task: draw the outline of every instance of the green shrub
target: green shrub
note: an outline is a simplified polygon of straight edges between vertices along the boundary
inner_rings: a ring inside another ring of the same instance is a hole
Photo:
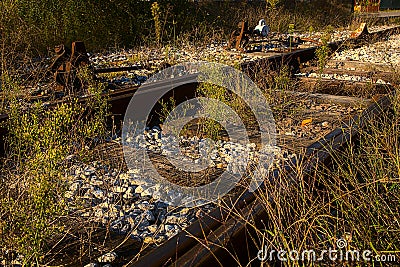
[[[31,105],[28,109],[24,109],[24,103],[15,98],[10,98],[8,104],[9,119],[7,123],[9,134],[7,141],[7,148],[8,156],[6,163],[9,168],[2,170],[3,174],[0,186],[0,221],[2,235],[0,242],[3,252],[7,249],[17,251],[25,256],[24,261],[28,264],[40,264],[51,245],[60,238],[68,219],[62,216],[66,215],[66,203],[64,197],[64,185],[63,178],[67,165],[66,156],[73,154],[78,155],[87,153],[86,148],[92,138],[104,136],[105,130],[105,119],[107,112],[107,101],[100,96],[101,87],[89,80],[88,88],[93,92],[93,96],[87,100],[88,106],[79,103],[77,99],[48,108],[44,108],[40,102]],[[10,84],[11,89],[19,90],[18,84]]]

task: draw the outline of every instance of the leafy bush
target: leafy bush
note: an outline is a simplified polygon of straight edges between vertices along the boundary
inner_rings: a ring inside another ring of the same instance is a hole
[[[9,118],[7,125],[9,136],[7,141],[8,147],[8,157],[4,162],[9,167],[2,170],[2,178],[0,182],[0,218],[1,234],[0,245],[3,250],[16,251],[23,254],[25,263],[40,263],[52,243],[57,241],[64,230],[67,220],[61,216],[66,215],[66,205],[64,197],[64,189],[65,185],[63,181],[64,173],[68,163],[67,156],[74,154],[78,156],[87,152],[85,147],[92,138],[102,136],[105,132],[105,120],[107,109],[107,101],[100,96],[101,88],[89,80],[89,88],[94,95],[88,100],[88,106],[78,102],[77,99],[46,109],[40,102],[31,105],[28,109],[16,98],[10,98],[8,112]],[[10,89],[19,90],[17,83],[9,84]]]

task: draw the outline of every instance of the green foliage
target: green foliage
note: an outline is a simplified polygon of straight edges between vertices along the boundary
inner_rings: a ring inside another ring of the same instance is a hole
[[[279,3],[281,1],[279,0],[266,0],[267,5],[272,9],[275,9]]]
[[[282,92],[289,91],[293,84],[293,82],[290,76],[290,74],[289,67],[285,65],[281,67],[281,68],[277,74],[278,75],[274,75],[274,89]]]
[[[204,132],[207,137],[214,139],[218,139],[223,128],[218,121],[224,121],[224,113],[220,110],[219,110],[217,106],[211,105],[206,105],[205,113],[209,115],[216,120],[208,119],[201,119],[202,128],[202,132]],[[222,102],[226,104],[230,102],[228,100],[229,98],[228,91],[223,87],[208,83],[202,83],[197,90],[200,95],[208,98],[212,98]]]
[[[323,71],[328,60],[328,59],[330,52],[329,43],[331,38],[331,34],[329,30],[328,31],[324,33],[324,34],[321,38],[321,44],[316,50],[315,54],[317,58],[318,66],[320,74],[322,74]]]
[[[77,99],[47,109],[39,102],[25,109],[21,101],[15,98],[9,99],[9,107],[8,111],[9,119],[7,123],[9,134],[7,142],[8,146],[8,155],[7,164],[14,167],[3,171],[6,178],[0,181],[0,200],[1,214],[0,221],[2,236],[0,240],[0,246],[5,249],[15,250],[23,254],[25,263],[34,264],[39,264],[48,250],[50,244],[56,240],[64,229],[66,222],[61,220],[66,211],[65,207],[63,178],[66,165],[66,156],[73,154],[78,155],[85,152],[85,147],[91,138],[102,136],[105,131],[105,118],[107,110],[106,101],[98,94],[101,89],[96,84],[89,80],[89,88],[93,93],[91,98],[87,100],[88,106],[79,103]],[[17,83],[9,83],[10,90],[19,90]]]
[[[209,41],[217,38],[225,40],[236,27],[238,21],[245,19],[249,21],[250,25],[255,25],[260,18],[265,18],[273,31],[286,31],[289,23],[295,23],[298,30],[307,30],[311,24],[315,29],[320,29],[332,22],[330,14],[334,15],[336,25],[343,25],[347,23],[351,13],[346,13],[340,4],[327,1],[318,1],[311,4],[305,3],[293,5],[285,5],[285,1],[271,0],[264,2],[247,2],[240,5],[234,2],[224,1],[202,1],[197,3],[187,0],[168,1],[164,0],[156,1],[99,1],[95,0],[81,1],[67,0],[63,1],[49,0],[41,1],[37,0],[25,1],[3,0],[0,4],[0,21],[2,36],[2,42],[6,40],[9,45],[13,45],[19,52],[25,51],[36,54],[45,54],[49,49],[61,43],[68,45],[73,41],[78,40],[85,41],[88,50],[99,50],[114,46],[129,46],[148,44],[154,40],[151,36],[164,43],[175,42],[184,38],[191,42],[196,41]]]
[[[161,13],[159,4],[156,2],[154,2],[151,7],[151,10],[153,18],[155,25],[156,42],[159,44],[161,43],[162,37],[162,32],[161,17]]]
[[[331,205],[340,211],[336,219],[337,223],[343,224],[353,235],[352,246],[371,250],[375,252],[380,250],[387,251],[398,251],[400,247],[398,236],[398,227],[392,224],[399,219],[398,205],[400,200],[399,172],[400,168],[400,156],[399,137],[400,115],[398,107],[400,102],[398,94],[392,98],[392,109],[378,117],[374,117],[365,122],[365,127],[359,131],[359,145],[352,144],[343,151],[333,155],[333,167],[325,171],[326,176],[332,178],[322,182],[329,190],[333,201]]]
[[[293,183],[293,176],[291,172],[288,177],[283,171],[277,178],[266,182],[266,192],[262,192],[259,197],[262,201],[269,219],[263,227],[266,231],[260,231],[251,220],[247,222],[258,231],[259,249],[266,247],[268,252],[276,247],[280,247],[287,251],[311,249],[319,251],[333,247],[339,238],[345,239],[348,245],[347,250],[369,250],[376,254],[388,254],[395,255],[398,260],[400,244],[399,235],[399,217],[400,188],[399,184],[400,156],[400,149],[399,145],[400,131],[399,96],[392,97],[392,109],[377,116],[370,116],[364,123],[364,127],[358,130],[358,140],[338,150],[331,150],[332,162],[327,166],[319,164],[306,175],[304,169],[308,162],[300,162],[298,166],[293,167],[297,183]],[[289,261],[290,266],[302,266],[303,262]],[[285,189],[275,187],[278,180]]]
[[[162,121],[166,120],[170,112],[176,107],[176,103],[174,98],[172,97],[170,97],[169,101],[165,101],[162,99],[160,100],[161,110],[159,115],[160,115],[161,122]]]
[[[236,87],[236,90],[240,91],[240,95],[246,96],[248,101],[253,96],[245,86],[240,86],[247,83],[239,79],[243,79],[235,73],[224,72],[221,70],[208,69],[205,81],[198,86],[197,91],[198,95],[207,98],[215,99],[229,107],[240,119],[247,128],[253,126],[257,123],[253,113],[244,100],[237,94],[227,89]],[[199,121],[202,127],[201,131],[204,135],[215,140],[220,138],[224,130],[224,129],[221,123],[223,122],[229,125],[232,121],[232,115],[227,108],[221,110],[221,106],[212,102],[208,101],[202,106],[205,114],[209,115],[211,119],[205,118]],[[217,85],[216,81],[227,86],[227,88]]]
[[[74,1],[70,0],[62,1],[49,0],[41,1],[36,0],[30,1],[18,1],[6,0],[0,2],[0,18],[3,32],[7,38],[9,33],[17,37],[12,39],[20,44],[19,50],[28,49],[36,53],[46,53],[48,48],[61,43],[69,45],[72,41],[79,40],[86,41],[88,49],[103,48],[120,44],[131,45],[143,40],[142,37],[148,35],[151,26],[149,23],[151,18],[150,9],[150,3],[145,1],[99,1],[95,0],[83,1]],[[143,27],[144,23],[149,26]]]

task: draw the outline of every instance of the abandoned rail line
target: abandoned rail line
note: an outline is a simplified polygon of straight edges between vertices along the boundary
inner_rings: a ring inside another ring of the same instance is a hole
[[[264,246],[254,228],[263,229],[268,216],[258,193],[266,190],[264,183],[255,193],[246,192],[239,197],[233,196],[225,200],[225,204],[220,205],[209,213],[204,215],[179,233],[164,243],[141,256],[136,260],[132,260],[128,266],[169,266],[220,265],[221,263],[229,265],[245,265],[253,261],[257,261],[257,252]],[[286,179],[293,179],[293,183],[296,184],[295,169],[301,169],[306,173],[315,169],[317,164],[330,164],[330,158],[333,153],[350,142],[357,140],[358,131],[366,122],[377,118],[386,110],[390,108],[390,100],[393,95],[393,87],[389,85],[383,85],[382,91],[378,88],[373,89],[368,99],[339,95],[348,93],[349,89],[342,90],[344,86],[361,88],[361,84],[356,85],[353,81],[344,81],[334,82],[330,86],[322,85],[319,80],[318,87],[327,89],[328,94],[292,92],[300,98],[305,95],[316,98],[320,102],[348,106],[364,104],[364,108],[362,112],[351,116],[321,138],[314,142],[304,144],[298,136],[295,141],[285,138],[279,138],[278,144],[284,146],[290,143],[291,147],[304,145],[305,152],[301,158],[294,157],[291,161],[287,161],[284,169],[274,173],[272,180],[279,181],[279,177],[284,171]],[[300,84],[312,83],[315,87],[315,82],[311,79]],[[333,73],[333,68],[326,71]],[[357,89],[352,91],[356,96]],[[304,92],[311,89],[304,88]]]
[[[377,70],[363,70],[357,67],[357,71],[336,67],[351,63],[341,61],[331,62],[321,72],[327,75],[335,76],[336,80],[322,79],[321,73],[314,78],[300,73],[318,73],[319,69],[306,65],[314,58],[317,46],[285,53],[278,53],[253,61],[242,63],[240,68],[252,78],[277,70],[282,66],[289,66],[292,74],[297,73],[298,91],[285,92],[285,96],[302,107],[298,113],[292,115],[297,122],[288,122],[284,116],[277,124],[278,145],[298,155],[284,161],[284,167],[273,172],[274,178],[284,173],[296,183],[294,169],[300,165],[305,172],[313,170],[317,164],[328,164],[332,152],[357,139],[357,131],[366,121],[378,116],[390,107],[390,98],[393,93],[395,80],[389,73],[384,73]],[[113,236],[114,240],[111,244],[119,244],[108,249],[117,252],[119,259],[113,266],[192,266],[198,264],[214,265],[223,262],[229,264],[247,263],[257,258],[257,249],[263,245],[256,241],[254,229],[248,226],[248,220],[262,229],[264,220],[269,220],[257,194],[266,188],[264,183],[255,193],[246,192],[229,196],[224,200],[225,204],[217,207],[199,217],[184,229],[155,248],[148,248],[138,254],[142,242],[119,236]],[[122,121],[128,104],[139,86],[128,86],[106,93],[111,107],[111,112],[118,121]],[[327,45],[334,51],[351,43],[352,47],[384,39],[400,31],[400,26],[372,33],[364,29],[357,37],[350,40],[333,42]],[[187,84],[182,86],[176,86],[165,98],[175,97],[177,104],[196,95],[196,84]],[[131,70],[138,67],[121,67],[123,68],[96,69],[95,73],[102,73]],[[340,75],[366,77],[368,80],[340,79]],[[310,122],[317,125],[318,129],[312,128],[307,132]],[[360,94],[360,90],[368,84],[369,90]],[[76,264],[92,262],[89,257]],[[7,121],[7,115],[0,115],[0,121]],[[6,133],[5,129],[0,129],[2,139]],[[64,100],[56,100],[50,105],[56,105]],[[83,97],[79,100],[83,102],[88,98]],[[360,66],[366,64],[351,62]]]

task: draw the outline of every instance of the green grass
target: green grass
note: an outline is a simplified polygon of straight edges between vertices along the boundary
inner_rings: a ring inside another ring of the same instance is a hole
[[[400,258],[400,180],[400,149],[399,145],[400,135],[400,115],[399,110],[400,98],[398,94],[392,98],[392,107],[381,116],[368,120],[363,128],[358,130],[358,140],[338,151],[331,152],[332,164],[328,166],[318,164],[316,168],[306,173],[303,167],[307,160],[301,162],[295,166],[290,174],[285,173],[275,179],[266,182],[266,190],[256,195],[258,200],[265,209],[266,215],[262,219],[263,227],[256,227],[252,218],[243,218],[242,214],[235,214],[239,220],[247,224],[249,229],[254,231],[248,242],[257,244],[258,249],[266,247],[268,251],[281,249],[287,251],[295,250],[299,251],[313,249],[320,252],[325,249],[337,247],[336,243],[338,239],[345,239],[348,245],[346,250],[372,251],[373,255],[395,255],[398,263]],[[290,261],[283,262],[283,266],[303,266],[304,262]],[[337,266],[338,262],[316,262],[315,266]],[[372,266],[388,266],[390,263],[371,261]],[[352,266],[365,266],[366,262],[351,262]],[[275,256],[274,262],[266,261],[265,265],[279,262]],[[258,263],[259,259],[253,259]]]

